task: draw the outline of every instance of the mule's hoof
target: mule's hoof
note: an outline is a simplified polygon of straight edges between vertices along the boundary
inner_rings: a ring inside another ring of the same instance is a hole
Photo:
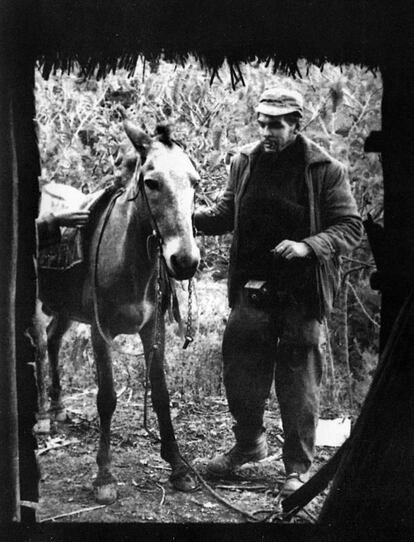
[[[187,492],[191,492],[197,489],[199,484],[195,475],[191,472],[187,466],[181,466],[173,470],[170,476],[170,480],[174,488],[180,491]]]
[[[38,419],[36,424],[34,425],[33,430],[36,434],[49,434],[50,432],[50,419],[48,418],[40,418],[42,419]]]
[[[57,410],[53,412],[54,419],[58,422],[63,422],[67,421],[67,413],[65,409],[60,409],[62,410]]]
[[[50,407],[49,411],[51,418],[57,422],[65,422],[67,419],[67,414],[66,409],[63,404],[61,400],[51,400]]]
[[[116,482],[104,485],[100,486],[94,486],[94,495],[96,502],[100,504],[104,504],[108,505],[114,503],[117,499],[118,494]]]

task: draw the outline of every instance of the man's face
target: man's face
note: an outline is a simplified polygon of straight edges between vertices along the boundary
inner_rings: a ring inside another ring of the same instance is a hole
[[[283,116],[269,116],[260,113],[258,116],[259,131],[265,152],[279,152],[291,143],[293,142],[296,136],[296,127],[287,123]]]

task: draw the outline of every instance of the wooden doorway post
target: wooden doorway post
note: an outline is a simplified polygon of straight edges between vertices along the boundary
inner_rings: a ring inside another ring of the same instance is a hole
[[[384,217],[385,239],[385,267],[383,280],[381,318],[381,351],[389,335],[393,323],[414,282],[414,89],[413,62],[402,63],[397,66],[383,70],[382,131],[383,135],[382,162],[384,178]]]
[[[37,215],[39,194],[38,179],[40,171],[38,150],[34,122],[35,113],[34,98],[34,49],[33,33],[36,26],[35,15],[36,3],[31,0],[24,1],[4,0],[0,12],[0,248],[1,254],[0,277],[0,461],[0,522],[16,521],[29,522],[35,521],[35,509],[38,498],[38,474],[35,454],[36,440],[33,434],[37,404],[37,395],[34,371],[35,349],[28,333],[33,321],[37,291],[35,262],[36,258],[36,236],[35,219]]]
[[[18,183],[15,129],[13,114],[13,105],[10,87],[1,79],[0,108],[0,246],[2,263],[0,267],[0,440],[1,444],[0,467],[0,522],[12,522],[20,519],[20,507],[18,451],[17,381],[16,376],[15,298],[16,294],[18,231]]]
[[[383,70],[384,91],[383,99],[382,155],[384,178],[384,268],[381,272],[382,312],[380,337],[382,356],[376,375],[340,463],[319,518],[320,522],[332,524],[346,531],[372,533],[391,527],[411,524],[414,513],[414,406],[414,348],[412,338],[414,326],[414,294],[409,295],[414,283],[414,91],[413,62],[401,60],[401,64]],[[397,316],[405,303],[405,308],[396,326],[392,329]]]

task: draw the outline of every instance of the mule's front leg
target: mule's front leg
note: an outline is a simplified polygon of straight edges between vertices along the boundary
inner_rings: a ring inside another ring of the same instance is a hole
[[[151,363],[150,370],[150,376],[152,403],[158,419],[161,442],[161,457],[171,465],[172,469],[170,480],[175,488],[182,491],[191,491],[195,489],[197,485],[196,480],[192,472],[183,460],[181,456],[175,436],[171,418],[169,399],[169,395],[166,383],[164,365],[165,326],[163,318],[159,330],[158,342],[155,350],[153,345],[154,331],[154,322],[150,322],[141,330],[140,335],[143,343],[146,359],[146,364]]]
[[[114,387],[112,364],[110,349],[101,336],[95,326],[92,325],[91,336],[97,370],[98,383],[97,406],[100,422],[100,435],[99,446],[97,456],[98,474],[93,483],[95,498],[98,503],[109,504],[115,501],[117,497],[117,481],[110,471],[111,463],[110,434],[111,421],[113,413],[116,407],[117,398]]]

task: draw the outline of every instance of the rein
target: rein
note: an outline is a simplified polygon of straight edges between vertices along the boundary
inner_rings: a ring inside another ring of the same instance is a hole
[[[94,268],[92,276],[92,291],[94,315],[96,327],[101,337],[107,345],[118,350],[115,346],[112,341],[108,339],[103,330],[100,322],[98,301],[97,297],[98,281],[98,274],[99,252],[100,247],[105,229],[112,211],[119,196],[125,192],[121,189],[116,193],[115,193],[107,209],[99,236],[95,253],[94,264]]]

